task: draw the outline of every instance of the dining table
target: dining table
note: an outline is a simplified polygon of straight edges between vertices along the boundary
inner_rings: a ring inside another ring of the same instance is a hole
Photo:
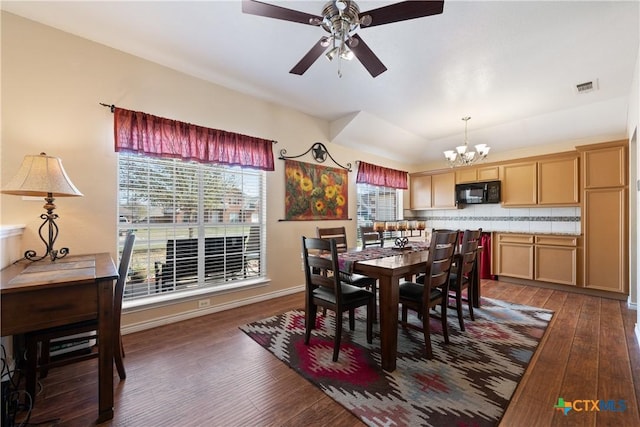
[[[429,253],[429,242],[413,242],[403,247],[371,247],[360,249],[354,249],[338,254],[340,270],[345,272],[362,274],[378,279],[379,305],[379,321],[381,348],[381,364],[383,369],[390,372],[396,369],[398,331],[399,286],[401,280],[412,280],[414,276],[425,271]],[[472,279],[473,307],[480,307],[480,283],[476,267]]]

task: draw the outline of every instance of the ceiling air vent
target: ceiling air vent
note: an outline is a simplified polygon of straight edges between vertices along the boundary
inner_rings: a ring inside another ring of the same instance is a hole
[[[594,80],[581,83],[576,85],[575,87],[576,93],[580,94],[587,93],[594,91],[598,89],[598,83],[597,79],[594,79]]]

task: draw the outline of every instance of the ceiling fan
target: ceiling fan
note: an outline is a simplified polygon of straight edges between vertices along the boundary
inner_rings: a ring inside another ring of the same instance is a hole
[[[370,10],[362,13],[354,0],[333,0],[325,3],[321,16],[306,13],[254,0],[243,0],[242,9],[244,13],[262,16],[321,27],[330,34],[322,37],[300,61],[289,72],[293,74],[301,75],[330,47],[326,55],[329,60],[336,58],[350,60],[355,56],[374,78],[388,69],[385,66],[355,31],[364,28],[417,18],[439,14],[443,12],[444,1],[405,1]]]

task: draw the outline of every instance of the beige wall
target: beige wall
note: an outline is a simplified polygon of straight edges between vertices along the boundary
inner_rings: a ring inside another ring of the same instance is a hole
[[[117,256],[116,155],[113,148],[113,114],[97,103],[102,102],[209,127],[277,140],[274,150],[276,159],[280,149],[286,149],[288,155],[302,154],[316,141],[325,143],[333,157],[341,164],[352,163],[354,171],[350,174],[349,213],[355,220],[342,222],[354,238],[356,224],[355,161],[361,160],[407,171],[405,165],[328,143],[329,123],[304,114],[223,88],[87,40],[3,12],[1,25],[2,71],[2,116],[1,179],[3,183],[16,172],[24,155],[42,152],[62,158],[67,173],[83,194],[83,198],[60,198],[56,200],[60,231],[57,247],[69,246],[71,253],[109,252]],[[278,222],[284,215],[284,190],[283,161],[276,160],[276,171],[268,173],[267,237],[268,241],[267,268],[270,284],[252,289],[211,296],[211,310],[268,297],[299,288],[303,283],[300,259],[300,235],[315,235],[315,222]],[[27,248],[43,248],[37,236],[43,201],[26,201],[17,196],[1,195],[0,224],[26,224],[19,254]],[[123,325],[145,324],[151,318],[164,322],[198,313],[195,299],[126,314]],[[337,221],[327,221],[324,225],[338,225]],[[313,162],[310,157],[301,160]]]

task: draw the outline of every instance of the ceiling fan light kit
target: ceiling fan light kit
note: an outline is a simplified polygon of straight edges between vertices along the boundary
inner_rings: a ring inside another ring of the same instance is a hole
[[[244,13],[262,16],[321,27],[328,32],[330,36],[323,36],[299,62],[291,69],[289,73],[300,75],[304,74],[313,63],[331,46],[330,50],[325,55],[329,60],[338,59],[352,60],[356,56],[373,78],[388,70],[384,65],[356,32],[359,29],[443,13],[444,1],[407,1],[396,3],[361,13],[359,7],[354,0],[331,0],[324,5],[321,16],[314,15],[254,0],[243,0],[242,9]],[[337,73],[341,77],[340,64]]]
[[[476,152],[468,150],[468,138],[467,133],[468,127],[468,121],[472,118],[467,116],[462,118],[465,124],[464,144],[456,147],[456,150],[450,150],[444,151],[444,155],[450,167],[468,166],[483,160],[487,158],[490,148],[487,144],[479,144],[475,145]]]

